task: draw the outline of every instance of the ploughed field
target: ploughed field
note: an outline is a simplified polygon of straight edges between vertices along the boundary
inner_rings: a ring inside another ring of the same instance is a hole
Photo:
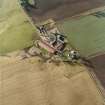
[[[29,12],[30,16],[33,18],[34,22],[37,22],[41,20],[45,20],[51,18],[55,19],[56,21],[58,20],[62,20],[62,19],[76,15],[91,9],[97,8],[105,5],[105,0],[34,0],[36,1],[36,5],[37,9],[33,9],[30,11]]]
[[[101,55],[100,55],[90,59],[90,60],[94,66],[94,71],[96,74],[98,78],[101,82],[104,88],[105,88],[105,54]]]

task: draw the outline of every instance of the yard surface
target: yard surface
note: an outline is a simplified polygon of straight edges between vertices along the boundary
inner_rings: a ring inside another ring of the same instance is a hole
[[[25,14],[21,9],[19,5],[18,0],[0,0],[0,54],[4,54],[8,52],[20,49],[22,49],[31,45],[32,43],[33,38],[35,35],[35,30],[31,24],[29,23],[28,19]]]
[[[105,16],[105,11],[100,12],[103,14],[99,15],[99,14],[97,15],[101,17],[93,16],[97,14],[96,13],[92,15],[84,16],[77,18],[69,20],[63,21],[65,22],[60,23],[59,28],[60,30],[66,34],[71,45],[75,48],[80,51],[81,55],[86,56],[84,57],[90,56],[96,54],[94,55],[101,53],[103,53],[105,50],[105,18],[104,14]]]

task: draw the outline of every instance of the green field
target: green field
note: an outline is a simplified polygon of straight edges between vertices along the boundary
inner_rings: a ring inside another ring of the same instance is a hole
[[[36,30],[31,24],[28,20],[27,16],[26,15],[21,8],[19,4],[18,0],[10,0],[12,1],[6,0],[0,0],[0,54],[4,54],[8,52],[14,51],[20,49],[22,49],[31,45],[32,45],[33,38],[37,37],[36,32]],[[102,12],[104,13],[102,17],[98,17],[91,15],[87,16],[83,16],[76,19],[76,18],[71,20],[71,19],[65,21],[59,24],[58,26],[62,32],[63,31],[68,37],[68,39],[71,45],[80,51],[80,53],[84,56],[89,56],[95,54],[99,52],[104,52],[105,50],[105,15],[105,11]]]
[[[102,11],[103,15],[104,16],[97,17],[93,15],[78,17],[80,18],[65,21],[61,23],[60,24],[59,26],[61,31],[63,31],[68,37],[70,44],[78,50],[79,50],[82,55],[84,56],[88,56],[96,54],[100,52],[104,52],[105,50],[105,18],[104,14],[105,16],[105,11]]]
[[[0,54],[5,54],[5,53],[20,49],[22,49],[31,45],[32,43],[33,38],[36,34],[35,32],[35,28],[29,23],[28,19],[23,11],[20,6],[18,0],[0,0]]]

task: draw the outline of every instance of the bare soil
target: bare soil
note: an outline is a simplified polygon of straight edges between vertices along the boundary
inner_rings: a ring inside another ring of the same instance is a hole
[[[103,6],[105,6],[105,0],[39,0],[39,2],[36,0],[37,5],[37,9],[31,9],[33,10],[29,11],[28,15],[29,13],[30,15],[34,21],[35,22],[42,21],[40,20],[45,20],[51,18],[52,18],[56,21],[61,20],[65,18],[73,16],[81,13],[91,9],[97,8]]]
[[[94,70],[94,71],[98,78],[101,82],[105,89],[105,55],[99,55],[101,56],[97,56],[89,60],[92,62],[92,63],[95,69]]]

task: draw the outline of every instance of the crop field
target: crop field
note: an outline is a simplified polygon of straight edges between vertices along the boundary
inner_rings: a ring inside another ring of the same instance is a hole
[[[105,11],[101,11],[93,14],[92,15],[84,16],[70,20],[65,21],[61,23],[58,26],[61,31],[66,34],[71,45],[75,48],[80,52],[82,56],[88,57],[91,62],[92,63],[94,68],[93,70],[96,75],[100,81],[104,88],[105,88],[105,28]]]
[[[0,84],[1,82],[2,86],[0,86],[0,94],[1,98],[0,104],[3,105],[27,105],[28,102],[28,105],[104,105],[104,102],[103,97],[92,78],[91,77],[87,71],[87,68],[81,65],[75,65],[75,66],[62,63],[59,64],[59,66],[55,64],[51,63],[47,63],[43,62],[40,58],[34,57],[36,58],[32,58],[24,60],[10,59],[0,59],[0,74],[2,78],[1,80],[0,78]]]
[[[35,28],[30,24],[26,15],[20,7],[19,4],[18,0],[11,0],[11,2],[8,0],[0,0],[0,54],[5,54],[5,53],[20,49],[22,49],[31,45],[32,43],[33,37],[36,38],[37,36],[35,32]],[[93,0],[92,5],[90,5],[90,0],[78,0],[80,1],[73,0],[75,1],[69,0],[56,0],[49,2],[49,0],[43,0],[45,1],[40,0],[36,2],[38,3],[37,4],[38,8],[37,10],[31,10],[33,11],[29,14],[32,15],[32,19],[38,22],[38,20],[42,19],[47,19],[52,18],[56,20],[61,20],[67,17],[72,16],[90,9],[93,8],[99,7],[104,5],[105,3],[105,1],[103,0],[97,0],[97,2]],[[78,8],[74,9],[72,8],[76,6]],[[69,12],[63,12],[64,11],[71,11]],[[63,14],[61,14],[61,10],[62,12]],[[78,9],[79,7],[80,9],[80,10]],[[93,5],[94,3],[94,7]],[[81,5],[81,9],[80,7]]]
[[[78,50],[79,50],[82,55],[87,57],[89,56],[93,56],[94,54],[96,55],[100,53],[103,53],[105,50],[105,11],[101,11],[101,12],[86,16],[84,16],[77,18],[69,20],[63,22],[58,26],[62,32],[64,32],[67,36],[71,45]]]
[[[1,76],[0,83],[0,105],[104,105],[104,100],[98,85],[101,84],[96,84],[92,77],[88,71],[88,68],[81,64],[73,64],[71,65],[67,63],[61,62],[58,63],[46,62],[42,59],[38,57],[34,57],[22,60],[20,60],[20,57],[12,57],[8,58],[3,56],[4,57],[0,57],[0,78]],[[37,38],[36,30],[29,21],[26,15],[20,6],[18,0],[0,0],[0,55],[4,55],[9,52],[25,48],[31,46],[33,42],[33,39]],[[104,47],[105,42],[104,37],[105,39],[105,32],[104,28],[105,24],[104,12],[103,15],[97,14],[87,16],[62,22],[63,23],[58,24],[58,28],[67,35],[69,41],[72,46],[80,51],[82,55],[87,56],[91,55],[95,53],[105,51],[105,45]],[[92,8],[93,8],[105,5],[105,0],[39,0],[38,7],[38,11],[34,10],[30,13],[35,21],[51,18],[55,20],[60,20],[65,18]],[[47,4],[48,7],[46,7],[46,2]],[[65,11],[70,11],[66,13]],[[73,8],[78,7],[75,9]],[[64,14],[63,13],[64,10]]]
[[[25,47],[27,47],[31,45],[32,44],[32,40],[35,34],[35,30],[31,24],[29,23],[28,19],[25,14],[21,9],[18,3],[18,0],[0,0],[0,54],[4,54],[8,52],[24,48]]]
[[[50,18],[52,18],[56,21],[59,21],[72,16],[85,12],[91,9],[99,8],[100,7],[105,6],[105,0],[34,0],[36,1],[36,5],[37,9],[31,9],[33,10],[29,12],[31,13],[29,13],[31,17],[32,17],[35,22],[41,21],[42,20],[46,20]]]

